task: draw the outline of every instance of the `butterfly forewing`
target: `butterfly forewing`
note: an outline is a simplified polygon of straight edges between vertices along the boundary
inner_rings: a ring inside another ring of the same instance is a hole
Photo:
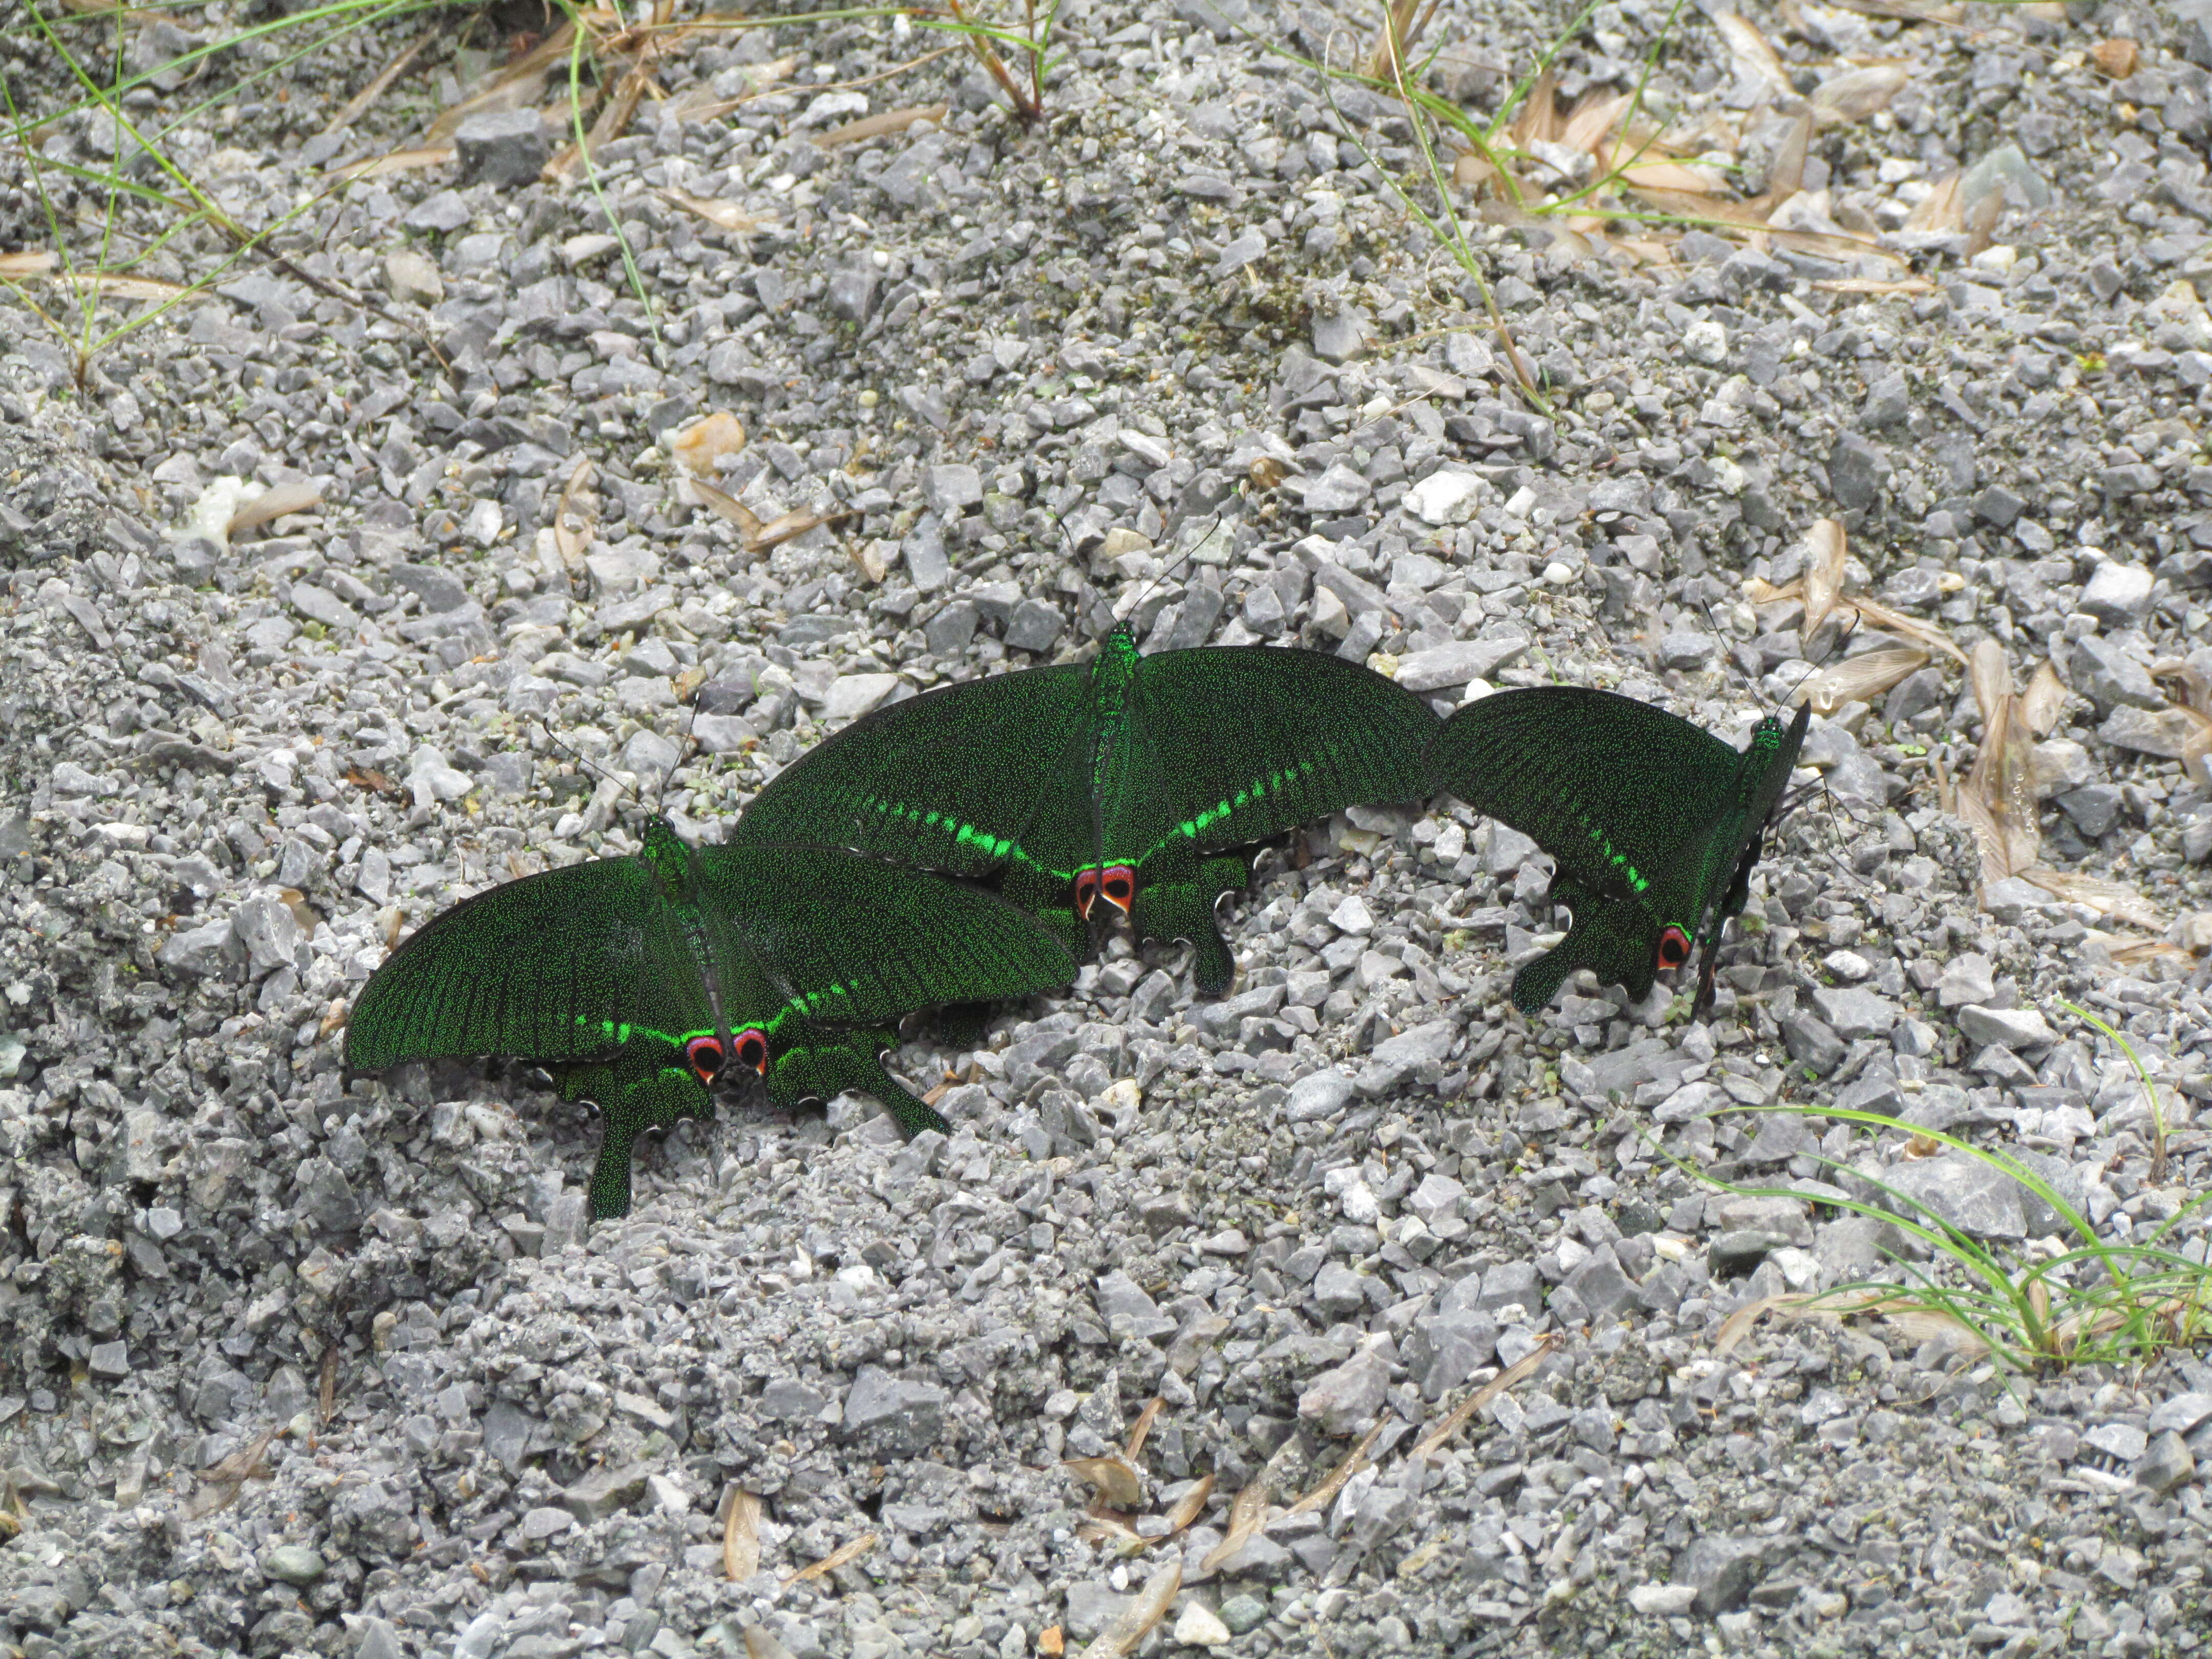
[[[1182,835],[1204,849],[1247,845],[1351,805],[1417,799],[1428,792],[1422,759],[1438,727],[1437,718],[1422,699],[1362,665],[1304,649],[1255,646],[1197,648],[1146,658],[1139,667],[1132,708],[1154,762],[1164,815],[1153,836]]]
[[[1479,811],[1528,835],[1553,856],[1559,871],[1599,897],[1642,897],[1662,880],[1671,888],[1686,874],[1676,862],[1733,803],[1732,792],[1741,757],[1729,744],[1674,714],[1627,697],[1590,689],[1563,686],[1522,689],[1492,693],[1445,720],[1430,755],[1431,782]],[[1693,918],[1664,917],[1690,927]]]
[[[669,985],[693,978],[683,963],[657,961],[674,937],[667,905],[648,869],[637,860],[591,860],[505,884],[468,899],[417,929],[379,969],[355,1001],[345,1040],[348,1066],[374,1071],[405,1060],[497,1054],[558,1062],[600,1055],[618,1046],[620,1028],[649,1018],[644,1003],[649,985],[660,988],[657,1000],[683,1000]]]
[[[1068,750],[1082,716],[1087,671],[1079,666],[1049,666],[939,689],[872,713],[819,744],[774,779],[749,805],[729,838],[731,843],[772,842],[848,847],[901,863],[968,876],[982,875],[1003,864],[1037,814],[1050,765]]]
[[[1014,998],[1066,985],[1076,973],[1070,954],[1023,911],[990,894],[851,853],[823,848],[750,843],[705,849],[697,854],[703,883],[770,974],[784,1006],[803,1020],[878,1024],[938,1005]]]

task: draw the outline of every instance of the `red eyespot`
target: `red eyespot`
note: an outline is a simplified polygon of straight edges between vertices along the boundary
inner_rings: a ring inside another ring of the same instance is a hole
[[[720,1039],[713,1035],[692,1038],[686,1045],[685,1058],[696,1077],[704,1085],[711,1086],[718,1077],[724,1063],[724,1056]]]
[[[1691,941],[1680,928],[1670,925],[1663,931],[1657,946],[1656,959],[1658,967],[1669,969],[1680,966],[1688,957],[1691,949]]]
[[[1087,921],[1099,892],[1100,877],[1097,870],[1085,870],[1077,873],[1074,881],[1074,906],[1079,917]]]
[[[737,1063],[750,1069],[765,1077],[769,1060],[769,1044],[763,1032],[756,1027],[736,1033],[734,1040],[735,1056]]]
[[[1125,915],[1128,913],[1133,903],[1136,884],[1133,871],[1129,866],[1115,866],[1103,871],[1099,882],[1099,895]]]

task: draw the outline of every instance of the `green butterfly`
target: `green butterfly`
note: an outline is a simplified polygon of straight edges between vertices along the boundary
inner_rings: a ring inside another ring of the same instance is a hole
[[[940,1004],[1014,998],[1066,985],[1076,971],[1067,950],[1024,913],[994,896],[840,849],[799,844],[687,848],[665,817],[648,819],[639,854],[582,862],[493,887],[441,913],[406,939],[370,979],[354,1004],[344,1048],[349,1069],[374,1072],[406,1060],[499,1054],[539,1061],[560,1073],[562,1098],[597,1102],[605,1117],[603,1145],[591,1185],[592,1214],[601,1218],[629,1213],[632,1142],[641,1128],[711,1115],[713,1089],[726,1074],[757,1073],[779,1106],[850,1090],[876,1095],[907,1133],[951,1127],[938,1113],[894,1081],[882,1065],[904,1015]]]
[[[1577,969],[1590,968],[1601,981],[1621,983],[1638,1000],[1648,994],[1659,970],[1680,968],[1703,941],[1692,1014],[1700,1017],[1711,1004],[1717,951],[1725,921],[1744,909],[1749,880],[1809,726],[1809,705],[1786,726],[1777,715],[1762,720],[1742,752],[1685,720],[1646,703],[1600,690],[1551,685],[1496,692],[1460,709],[1443,723],[1431,753],[1433,786],[1531,837],[1555,860],[1552,897],[1572,911],[1572,927],[1561,944],[1516,974],[1511,999],[1525,1014],[1541,1010]]]
[[[1050,924],[1080,959],[1090,955],[1090,922],[1126,915],[1139,938],[1189,941],[1198,988],[1210,995],[1229,987],[1235,963],[1214,923],[1218,898],[1247,885],[1249,860],[1225,854],[1355,804],[1412,799],[1425,793],[1424,752],[1439,722],[1422,699],[1364,666],[1310,650],[1257,646],[1205,647],[1142,656],[1126,623],[1110,632],[1092,663],[1040,667],[941,688],[874,712],[819,744],[777,775],[744,810],[730,841],[799,841],[849,846],[902,864],[971,878],[997,877],[1004,896]]]

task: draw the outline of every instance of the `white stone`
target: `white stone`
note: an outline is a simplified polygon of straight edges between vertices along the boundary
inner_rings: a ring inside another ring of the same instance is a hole
[[[1428,525],[1441,526],[1468,522],[1474,516],[1487,482],[1474,472],[1443,468],[1419,481],[1407,491],[1401,501],[1407,510]]]
[[[1218,1615],[1200,1601],[1194,1599],[1187,1602],[1173,1629],[1173,1640],[1182,1646],[1212,1647],[1225,1644],[1232,1639],[1231,1632]]]
[[[882,703],[899,684],[897,675],[885,672],[838,676],[831,684],[823,706],[823,718],[828,720],[850,720],[869,712]]]
[[[1371,931],[1374,922],[1371,912],[1363,899],[1354,895],[1346,897],[1331,913],[1328,919],[1332,926],[1343,933],[1353,934],[1365,934]]]

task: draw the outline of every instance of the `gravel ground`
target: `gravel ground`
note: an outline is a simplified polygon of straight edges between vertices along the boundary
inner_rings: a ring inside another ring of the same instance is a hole
[[[1501,224],[1475,233],[1511,338],[1548,378],[1547,415],[1519,397],[1476,289],[1386,187],[1416,165],[1401,115],[1263,51],[1240,16],[1307,52],[1369,35],[1364,12],[1071,3],[1043,130],[1014,122],[964,52],[851,89],[937,42],[881,21],[782,26],[677,53],[592,187],[529,183],[545,143],[526,119],[471,131],[457,162],[359,182],[84,372],[15,290],[0,292],[0,1654],[955,1656],[1077,1652],[1179,1562],[1180,1590],[1139,1650],[1238,1653],[2188,1654],[2203,1648],[2212,1372],[2192,1356],[2015,1374],[1928,1333],[1869,1321],[1718,1328],[1753,1298],[1863,1278],[1910,1241],[1830,1201],[1879,1179],[2031,1259],[2055,1217],[1912,1126],[2028,1153],[2111,1242],[2142,1241],[2206,1188],[2208,801],[2156,667],[2211,677],[2212,469],[2199,451],[2212,368],[2209,27],[2118,3],[1905,21],[1801,4],[1758,19],[1796,93],[1883,63],[1910,70],[1886,110],[1817,133],[1791,223],[1885,237],[1911,265],[1683,234],[1662,266]],[[1850,527],[1852,586],[2029,672],[2050,657],[2067,692],[2033,766],[2046,862],[2138,894],[2173,946],[2016,879],[1989,886],[1937,782],[1970,769],[1984,723],[1948,659],[1814,726],[1804,757],[1826,782],[1771,848],[1709,1025],[1589,986],[1524,1023],[1503,986],[1551,921],[1531,845],[1456,808],[1359,811],[1268,853],[1231,921],[1237,991],[1195,1002],[1176,951],[1140,960],[1117,941],[1066,998],[1009,1012],[975,1054],[909,1045],[895,1062],[957,1126],[905,1145],[867,1102],[790,1118],[743,1100],[642,1150],[632,1217],[585,1224],[593,1125],[516,1069],[341,1074],[343,1011],[399,929],[509,873],[634,848],[635,805],[566,750],[658,787],[699,686],[698,737],[665,801],[703,839],[820,732],[890,696],[1077,652],[1133,605],[1152,647],[1285,636],[1374,660],[1448,706],[1493,684],[1607,684],[1731,736],[1806,675],[1802,603],[1747,604],[1746,577],[1786,584],[1819,516]],[[303,61],[172,132],[175,155],[249,225],[415,134],[477,70],[439,42],[349,130],[324,125],[406,42],[389,27]],[[1486,110],[1559,24],[1517,3],[1447,9],[1445,81]],[[714,476],[754,514],[844,513],[758,556],[673,475],[687,422],[722,411],[749,432]],[[1650,95],[1684,125],[1771,96],[1692,10]],[[1559,60],[1563,94],[1629,87],[1662,8],[1607,3]],[[2160,1082],[2172,1161],[2154,1179],[2144,1096],[2125,1063],[2056,1008],[2065,995],[2124,1025]],[[1937,180],[2007,191],[1990,247],[1905,222]],[[40,130],[46,189],[113,153],[113,128],[73,116]],[[9,155],[6,246],[49,240],[31,169]],[[187,9],[132,37],[149,65],[231,25]],[[1415,1446],[1498,1368],[1540,1357],[1441,1449]],[[757,1563],[732,1581],[720,1520],[732,1491],[758,1498]],[[5,23],[15,97],[34,106],[66,78]],[[226,536],[240,499],[306,481],[318,506]],[[1100,1517],[1088,1481],[1155,1398],[1149,1437]],[[940,118],[858,143],[814,142],[861,115],[943,102]],[[219,256],[197,229],[155,252],[148,274],[197,280]],[[1737,1112],[1777,1100],[1862,1108],[1896,1130]],[[172,74],[136,95],[141,119],[177,116],[200,94]],[[1225,1553],[1231,1498],[1260,1481],[1267,1525]],[[1291,1511],[1358,1443],[1367,1463],[1324,1501]],[[697,119],[784,58],[782,89]],[[1747,192],[1787,124],[1750,121]],[[671,191],[757,216],[719,229]],[[1689,1170],[1803,1194],[1731,1197]],[[2166,1235],[2201,1261],[2203,1218]]]

